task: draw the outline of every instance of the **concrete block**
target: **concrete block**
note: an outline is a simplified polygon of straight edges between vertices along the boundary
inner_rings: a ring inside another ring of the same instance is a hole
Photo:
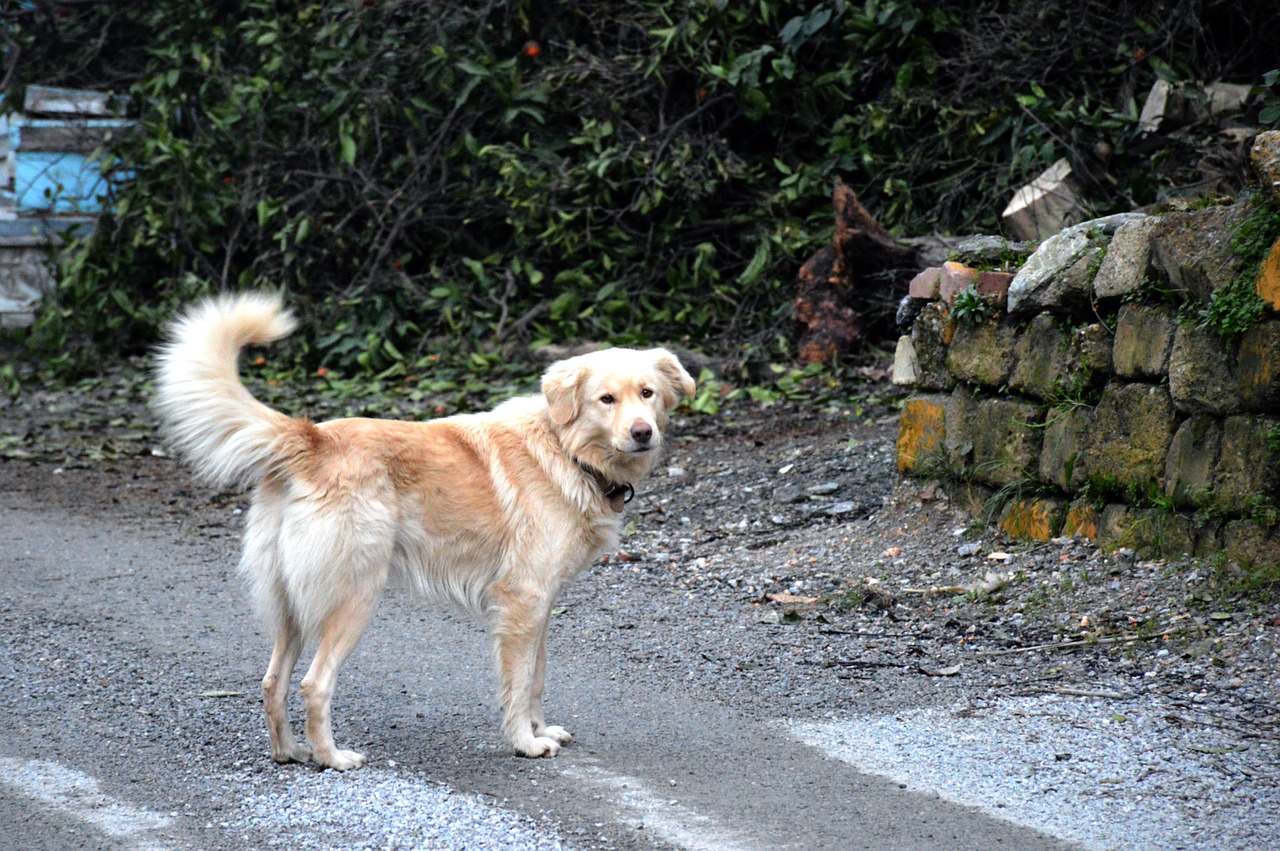
[[[1067,159],[1060,159],[1030,182],[1017,190],[1001,214],[1003,227],[1018,239],[1035,241],[1044,240],[1085,217],[1085,207],[1072,178],[1072,169]]]

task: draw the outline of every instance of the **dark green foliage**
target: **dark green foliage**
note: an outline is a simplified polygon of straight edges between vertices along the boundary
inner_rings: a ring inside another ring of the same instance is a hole
[[[1255,283],[1261,264],[1271,247],[1280,236],[1280,210],[1260,199],[1255,199],[1249,216],[1242,221],[1232,239],[1232,246],[1240,260],[1241,270],[1231,282],[1213,293],[1208,303],[1200,312],[1200,323],[1224,339],[1234,340],[1262,319],[1266,305],[1257,292]]]
[[[950,316],[959,324],[968,327],[973,327],[984,322],[992,316],[995,312],[993,304],[977,292],[976,288],[970,287],[956,295],[950,310]]]
[[[70,363],[146,347],[176,305],[203,291],[281,286],[307,316],[301,341],[309,362],[377,370],[426,353],[501,351],[506,344],[582,338],[683,343],[749,358],[788,350],[791,288],[798,265],[830,236],[830,188],[843,178],[879,220],[898,233],[994,231],[1006,190],[1062,155],[1084,163],[1102,142],[1122,188],[1098,200],[1099,213],[1154,201],[1162,188],[1147,152],[1137,146],[1135,96],[1161,75],[1209,79],[1273,67],[1265,2],[1079,3],[1068,12],[1044,3],[810,2],[463,2],[407,0],[298,4],[188,0],[72,5],[39,1],[2,6],[8,42],[5,88],[14,95],[28,82],[132,88],[132,113],[142,129],[113,152],[134,177],[119,191],[115,212],[77,254],[30,342]]]

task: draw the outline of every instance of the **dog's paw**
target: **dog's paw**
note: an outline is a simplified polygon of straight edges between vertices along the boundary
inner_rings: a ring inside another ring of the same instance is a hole
[[[365,755],[353,751],[341,750],[336,750],[324,757],[318,754],[314,756],[315,761],[325,767],[340,771],[345,771],[362,767],[367,761]]]
[[[273,751],[272,758],[275,762],[283,764],[294,762],[305,763],[311,760],[312,753],[309,747],[300,743],[294,743],[285,747],[279,752]]]
[[[561,743],[554,739],[546,736],[537,736],[516,745],[516,750],[519,755],[532,758],[547,757],[555,757],[560,749]]]
[[[545,726],[540,729],[535,729],[535,736],[551,738],[560,744],[565,745],[573,741],[572,735],[566,730],[559,726]]]

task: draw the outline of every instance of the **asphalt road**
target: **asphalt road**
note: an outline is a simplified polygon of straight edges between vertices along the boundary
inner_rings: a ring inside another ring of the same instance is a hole
[[[334,709],[339,743],[368,753],[371,767],[348,774],[271,763],[259,710],[258,685],[269,649],[235,577],[236,542],[232,534],[200,534],[197,518],[158,517],[146,522],[75,514],[10,493],[0,495],[0,713],[0,833],[9,847],[48,848],[440,847],[961,849],[1071,847],[1065,842],[859,770],[785,734],[786,718],[762,725],[760,708],[723,705],[706,689],[675,676],[659,689],[651,677],[635,680],[596,642],[553,637],[548,702],[550,720],[570,728],[577,740],[553,760],[524,760],[507,753],[499,732],[483,636],[475,625],[432,604],[392,594],[341,679]]]

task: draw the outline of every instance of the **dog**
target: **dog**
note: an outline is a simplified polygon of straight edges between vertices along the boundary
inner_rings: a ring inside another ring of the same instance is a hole
[[[156,356],[153,408],[168,446],[202,478],[216,487],[253,487],[240,564],[259,612],[275,632],[275,645],[262,684],[272,758],[279,763],[312,761],[338,771],[361,767],[366,756],[335,746],[330,706],[339,670],[365,631],[388,581],[399,578],[418,591],[452,600],[485,620],[496,660],[504,736],[519,755],[552,757],[573,738],[566,729],[546,723],[542,701],[549,616],[564,585],[618,543],[623,506],[662,451],[670,410],[695,391],[695,382],[676,357],[664,349],[608,349],[556,362],[542,375],[541,394],[511,399],[490,411],[421,422],[352,418],[316,423],[276,411],[254,398],[238,378],[238,354],[245,345],[270,343],[291,333],[297,323],[275,294],[252,293],[214,297],[193,305],[173,322]],[[305,642],[317,639],[315,655],[299,686],[305,702],[307,745],[296,741],[286,707],[290,681]]]

